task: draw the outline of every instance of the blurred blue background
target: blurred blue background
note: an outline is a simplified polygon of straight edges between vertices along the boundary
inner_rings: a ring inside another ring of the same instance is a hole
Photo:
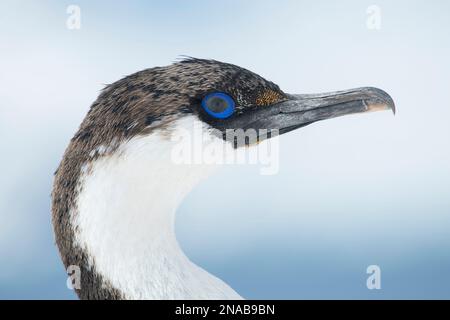
[[[0,5],[0,166],[3,170],[0,180],[0,299],[71,299],[76,297],[66,286],[66,276],[54,243],[50,219],[50,195],[53,173],[69,140],[103,86],[141,69],[169,64],[182,55],[216,59],[244,66],[277,83],[287,93],[306,93],[337,90],[369,85],[382,88],[391,94],[398,106],[397,117],[385,112],[340,118],[315,124],[281,137],[280,172],[275,176],[261,176],[256,166],[228,166],[195,189],[184,201],[177,215],[177,236],[187,255],[195,262],[224,280],[246,298],[358,298],[363,299],[396,298],[450,298],[450,108],[449,101],[450,65],[450,1],[191,1],[2,1]],[[67,8],[71,3],[81,7],[81,30],[66,29]],[[366,268],[373,263],[381,267],[381,290],[368,290]],[[381,9],[381,30],[367,28],[367,8],[374,3]],[[225,193],[230,201],[222,201]]]

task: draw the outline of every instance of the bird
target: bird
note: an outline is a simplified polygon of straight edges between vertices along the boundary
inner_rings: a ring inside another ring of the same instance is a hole
[[[52,195],[52,222],[56,244],[65,267],[76,266],[80,269],[80,286],[74,290],[80,299],[244,299],[223,281],[192,262],[180,248],[174,230],[175,212],[183,199],[193,187],[210,175],[217,166],[198,164],[178,164],[173,161],[174,136],[196,126],[214,143],[223,144],[234,153],[254,146],[249,141],[239,144],[227,138],[227,132],[252,129],[259,131],[272,128],[280,135],[319,121],[346,115],[382,110],[395,110],[394,100],[384,91],[374,87],[367,87],[316,94],[289,94],[282,91],[279,86],[251,71],[233,64],[210,59],[187,57],[168,65],[150,68],[132,74],[104,87],[92,105],[66,149],[54,176]],[[255,144],[273,139],[258,134]]]

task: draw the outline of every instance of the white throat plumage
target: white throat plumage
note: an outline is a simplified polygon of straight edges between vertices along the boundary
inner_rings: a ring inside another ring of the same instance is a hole
[[[179,165],[172,162],[171,151],[175,142],[160,133],[154,133],[146,136],[135,137],[119,147],[114,153],[100,157],[92,163],[85,165],[78,187],[79,193],[76,203],[76,212],[72,216],[76,244],[88,254],[90,264],[95,270],[127,299],[240,299],[240,296],[222,281],[194,264],[184,255],[177,242],[174,230],[175,212],[183,197],[202,179],[209,175],[215,169],[214,165]],[[191,127],[197,120],[191,115],[175,122],[175,127]]]

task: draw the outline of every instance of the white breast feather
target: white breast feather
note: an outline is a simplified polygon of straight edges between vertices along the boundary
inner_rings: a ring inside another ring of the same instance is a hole
[[[101,157],[89,166],[89,170],[84,169],[80,183],[80,193],[77,200],[77,211],[72,214],[77,244],[87,252],[91,258],[90,262],[103,277],[129,299],[242,299],[239,295],[222,281],[194,264],[184,255],[177,242],[174,230],[174,218],[177,207],[185,195],[202,179],[208,176],[214,169],[214,165],[184,165],[174,164],[171,160],[171,151],[175,142],[158,133],[134,138],[120,147],[113,155]],[[175,127],[186,129],[199,122],[192,115],[176,122]],[[224,143],[218,139],[217,143]]]

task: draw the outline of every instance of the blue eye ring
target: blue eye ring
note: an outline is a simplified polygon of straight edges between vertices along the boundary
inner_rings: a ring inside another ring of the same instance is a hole
[[[234,101],[228,94],[220,92],[216,92],[208,94],[204,97],[201,103],[202,106],[205,111],[211,116],[215,118],[222,119],[228,118],[229,117],[234,113],[235,109],[235,103]],[[219,99],[223,101],[226,105],[223,111],[217,112],[211,109],[211,107],[207,105],[213,100],[211,99]]]

